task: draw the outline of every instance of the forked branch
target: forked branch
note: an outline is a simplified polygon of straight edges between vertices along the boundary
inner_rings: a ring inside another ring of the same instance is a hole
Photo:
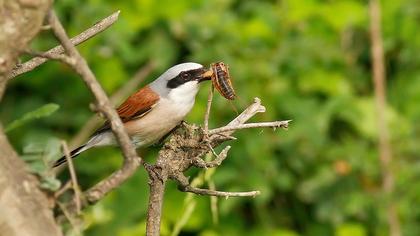
[[[163,194],[162,188],[168,178],[176,181],[181,191],[194,193],[199,195],[203,195],[223,197],[254,197],[260,193],[259,191],[237,192],[227,192],[208,189],[197,188],[190,185],[188,178],[183,173],[192,166],[200,168],[211,168],[219,166],[226,159],[230,146],[227,146],[214,160],[207,162],[202,159],[202,157],[224,142],[233,139],[232,135],[237,129],[264,127],[280,128],[287,128],[290,120],[281,121],[245,124],[245,122],[258,113],[265,111],[265,107],[261,105],[260,99],[256,98],[252,104],[226,126],[208,131],[208,120],[212,97],[212,91],[210,91],[205,117],[204,130],[196,126],[192,125],[184,124],[178,129],[174,133],[161,150],[156,163],[153,168],[160,171],[149,172],[151,189],[147,219],[146,235],[151,236],[159,235],[161,212],[163,197],[154,195],[155,193],[159,194]],[[151,177],[157,174],[159,178]]]

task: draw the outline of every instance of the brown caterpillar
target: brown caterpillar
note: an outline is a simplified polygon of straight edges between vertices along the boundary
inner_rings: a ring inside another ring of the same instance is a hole
[[[229,100],[234,100],[236,96],[236,95],[231,82],[229,72],[229,67],[222,62],[219,62],[211,64],[211,68],[213,72],[212,81],[212,82],[214,86],[219,92],[222,96]]]

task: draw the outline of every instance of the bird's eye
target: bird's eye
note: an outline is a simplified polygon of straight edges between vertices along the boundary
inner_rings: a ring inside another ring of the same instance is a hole
[[[188,72],[181,72],[181,77],[186,80],[187,78],[188,80],[189,76]]]

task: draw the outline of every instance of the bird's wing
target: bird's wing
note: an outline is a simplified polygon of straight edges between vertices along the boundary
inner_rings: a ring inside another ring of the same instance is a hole
[[[117,112],[121,119],[123,123],[127,122],[131,120],[137,119],[145,115],[152,110],[154,106],[158,103],[159,99],[159,95],[154,92],[149,86],[145,86],[145,87],[141,89],[129,97],[117,108]],[[94,132],[93,136],[97,134],[110,129],[110,125],[109,121],[106,121],[103,126],[98,129]]]

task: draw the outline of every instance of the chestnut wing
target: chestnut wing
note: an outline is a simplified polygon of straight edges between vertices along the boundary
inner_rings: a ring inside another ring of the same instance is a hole
[[[117,108],[117,112],[121,119],[123,123],[127,122],[131,120],[137,119],[147,114],[156,105],[159,100],[159,96],[148,86],[146,86],[138,91],[134,94],[129,97]],[[92,136],[97,135],[95,134],[101,133],[110,129],[110,125],[109,121],[106,121],[103,126],[96,130]]]

